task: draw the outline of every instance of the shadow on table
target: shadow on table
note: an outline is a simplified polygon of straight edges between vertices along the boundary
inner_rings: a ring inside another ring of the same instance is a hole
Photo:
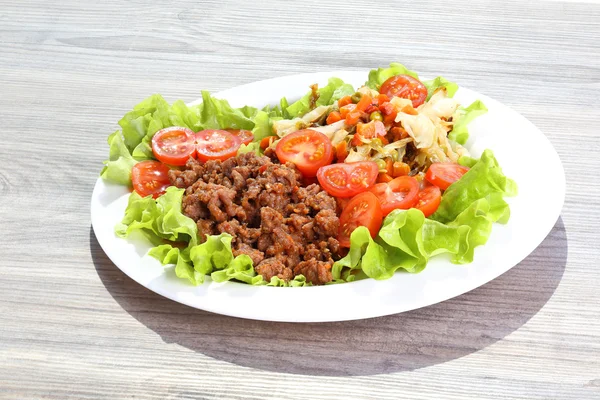
[[[166,343],[175,343],[214,358],[243,366],[272,371],[299,374],[333,376],[369,375],[417,369],[453,360],[485,348],[518,329],[539,311],[550,298],[561,280],[567,262],[568,246],[563,221],[560,217],[552,231],[539,247],[517,266],[491,282],[459,297],[421,309],[394,315],[358,321],[302,324],[256,321],[223,316],[195,309],[161,297],[131,280],[111,262],[100,247],[90,228],[90,245],[94,264],[103,283],[115,300],[132,316],[159,335]]]

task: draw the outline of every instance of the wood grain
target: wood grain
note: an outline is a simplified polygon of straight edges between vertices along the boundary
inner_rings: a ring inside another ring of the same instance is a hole
[[[337,399],[599,399],[600,395],[600,176],[598,152],[600,148],[600,1],[445,1],[364,3],[358,1],[246,2],[239,0],[142,2],[69,0],[59,2],[0,0],[0,107],[2,124],[0,151],[0,399]],[[562,215],[548,238],[525,261],[491,283],[450,301],[407,313],[363,321],[295,325],[242,320],[203,312],[166,300],[129,280],[105,257],[90,229],[89,205],[92,188],[107,152],[106,136],[117,128],[116,121],[137,102],[151,93],[161,93],[169,100],[195,100],[201,89],[216,91],[265,78],[304,72],[369,68],[399,60],[428,76],[442,74],[465,86],[494,97],[526,116],[548,136],[563,160],[569,186]]]

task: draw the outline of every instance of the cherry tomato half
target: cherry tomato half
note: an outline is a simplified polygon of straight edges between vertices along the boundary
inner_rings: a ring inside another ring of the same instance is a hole
[[[333,164],[321,167],[317,172],[317,178],[320,184],[326,192],[335,197],[351,197],[357,194],[365,191],[375,183],[378,175],[378,167],[376,163],[371,161],[364,161],[362,162]]]
[[[180,166],[185,164],[190,157],[194,157],[196,152],[195,139],[195,135],[193,131],[187,128],[179,127],[170,127],[157,131],[152,138],[152,148],[154,156],[160,161],[167,164]]]
[[[414,177],[404,176],[396,178],[387,183],[379,183],[373,186],[370,190],[379,199],[384,216],[386,216],[395,209],[408,209],[414,206],[418,199],[419,187],[419,183]]]
[[[418,198],[417,202],[413,207],[422,211],[426,218],[432,215],[436,211],[440,204],[441,200],[441,190],[436,186],[429,186],[424,189],[418,193]]]
[[[414,108],[416,108],[425,102],[428,93],[426,87],[418,80],[408,75],[396,75],[386,80],[381,86],[379,92],[386,95],[390,98],[394,97],[394,96],[411,100]]]
[[[309,129],[305,129],[294,132],[283,137],[278,143],[275,150],[277,157],[283,165],[288,161],[294,163],[300,172],[306,177],[312,177],[316,176],[318,169],[326,165],[330,164],[333,158],[333,149],[330,139],[322,133]]]
[[[369,230],[371,237],[375,237],[379,231],[382,223],[383,216],[381,206],[376,196],[372,193],[367,191],[359,194],[352,198],[340,215],[340,226],[338,239],[341,247],[350,247],[350,234],[359,226],[365,226]]]
[[[240,137],[241,140],[243,144],[247,145],[253,141],[254,137],[251,131],[247,130],[241,130],[227,129],[227,131],[239,137]]]
[[[223,130],[218,130],[208,129],[196,133],[196,145],[197,157],[200,161],[219,160],[225,160],[236,155],[242,141],[239,136]]]
[[[133,166],[131,175],[133,187],[138,194],[143,197],[150,195],[154,198],[156,198],[164,193],[171,184],[168,174],[169,168],[164,164],[158,161],[152,160],[148,160],[137,163]]]
[[[427,171],[425,178],[427,181],[443,190],[445,190],[453,183],[460,179],[470,168],[453,163],[433,163]]]

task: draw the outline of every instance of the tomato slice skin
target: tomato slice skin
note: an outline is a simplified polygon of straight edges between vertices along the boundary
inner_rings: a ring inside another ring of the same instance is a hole
[[[154,156],[160,161],[167,164],[180,166],[185,165],[188,159],[194,157],[196,153],[195,140],[195,135],[193,131],[187,128],[181,127],[170,127],[157,131],[154,135],[151,143]]]
[[[338,238],[340,246],[350,248],[350,234],[359,226],[365,226],[369,231],[373,239],[378,233],[382,223],[383,217],[381,206],[376,196],[372,193],[368,191],[359,194],[352,198],[343,210],[340,216],[340,226]]]
[[[407,75],[396,75],[386,80],[381,86],[379,92],[386,95],[391,99],[394,96],[411,100],[414,108],[416,108],[425,102],[428,93],[426,88],[422,82],[411,76]]]
[[[408,209],[414,206],[418,199],[419,187],[419,182],[413,177],[405,176],[401,176],[386,183],[379,183],[373,186],[370,190],[380,200],[383,215],[386,216],[395,209]]]
[[[211,160],[219,160],[223,161],[231,157],[236,155],[238,150],[242,143],[242,141],[240,137],[224,130],[219,130],[209,129],[197,132],[195,136],[196,140],[196,150],[198,159],[205,162]]]
[[[321,167],[317,172],[317,178],[320,184],[326,192],[335,197],[339,197],[343,198],[352,197],[359,193],[363,192],[370,188],[376,181],[378,174],[378,167],[376,163],[371,161],[364,161],[352,163],[341,163],[333,164]]]
[[[425,179],[430,183],[438,187],[442,190],[446,190],[450,185],[460,179],[470,168],[454,163],[433,163],[426,172]]]
[[[425,188],[418,193],[418,198],[417,202],[413,207],[422,211],[426,218],[432,215],[436,211],[440,204],[441,200],[441,190],[436,186],[431,185]]]
[[[277,156],[281,163],[292,162],[303,175],[305,177],[315,177],[319,168],[332,163],[333,157],[333,147],[329,138],[324,134],[314,130],[308,129],[303,129],[284,136],[278,143],[275,150]]]
[[[241,140],[243,144],[247,145],[253,141],[254,137],[251,131],[242,129],[238,130],[232,129],[227,129],[227,131],[239,137],[240,137]]]
[[[155,199],[164,193],[171,184],[168,174],[169,170],[168,166],[158,161],[152,160],[147,160],[138,163],[133,166],[131,175],[133,188],[140,196],[144,197],[151,195]]]

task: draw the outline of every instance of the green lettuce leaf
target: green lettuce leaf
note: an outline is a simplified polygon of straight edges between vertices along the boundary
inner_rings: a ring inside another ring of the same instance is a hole
[[[140,230],[149,237],[153,243],[159,243],[163,240],[188,242],[192,245],[196,245],[198,241],[198,234],[196,222],[182,214],[182,197],[185,190],[172,186],[166,189],[166,193],[155,200],[150,196],[142,197],[135,191],[131,193],[123,220],[115,228],[115,233],[120,237],[128,237],[133,231]]]
[[[432,80],[426,81],[422,81],[422,82],[428,90],[428,95],[426,100],[428,101],[431,97],[438,89],[442,88],[446,88],[446,93],[448,97],[453,97],[458,89],[458,85],[454,82],[449,81],[439,75],[438,77]]]
[[[342,79],[333,77],[328,80],[328,84],[317,91],[319,96],[316,102],[316,106],[331,105],[340,98],[354,93],[354,89],[352,85],[345,83]],[[285,108],[286,118],[293,118],[302,116],[311,110],[310,99],[313,91],[308,91],[302,98]],[[283,98],[282,100],[282,108],[283,106]]]
[[[237,154],[239,155],[242,154],[246,153],[253,152],[258,155],[262,155],[263,153],[262,149],[260,147],[260,142],[255,141],[245,145],[247,144],[242,144],[238,150]]]
[[[492,205],[495,212],[507,213],[508,211],[502,206],[497,206],[498,197],[507,196],[513,196],[517,194],[516,184],[504,175],[491,150],[485,150],[478,162],[474,164],[470,170],[459,180],[451,185],[445,192],[437,211],[430,217],[440,222],[445,223],[452,221],[462,212],[468,208],[472,203],[482,198],[493,196],[487,199]],[[500,215],[498,219],[503,221],[508,219],[506,215]]]
[[[158,130],[163,128],[165,123],[168,119],[168,114],[169,105],[162,96],[156,94],[151,96],[139,103],[119,121],[119,125],[121,126],[126,146],[131,153],[135,148],[149,132],[154,133]]]
[[[305,277],[302,275],[297,275],[291,280],[287,282],[281,279],[276,276],[272,277],[269,283],[267,283],[263,280],[258,282],[253,284],[257,285],[261,285],[266,284],[266,286],[289,287],[299,287],[312,286],[311,282],[307,282]]]
[[[219,235],[207,235],[205,242],[196,246],[192,246],[190,249],[190,257],[195,270],[206,275],[210,274],[215,270],[221,270],[227,268],[234,258],[231,248],[232,235],[223,233]]]
[[[454,122],[453,129],[448,133],[448,138],[464,146],[469,136],[467,126],[470,123],[476,118],[486,113],[488,110],[484,104],[479,99],[467,107],[459,107],[458,112],[459,114]]]
[[[164,265],[175,264],[175,273],[178,278],[186,279],[194,286],[198,285],[204,282],[205,274],[195,271],[195,270],[190,259],[189,248],[181,249],[168,244],[164,244],[153,248],[148,252],[149,255],[157,259]]]
[[[418,74],[415,72],[410,70],[403,65],[399,63],[390,63],[390,68],[380,68],[369,71],[368,79],[365,85],[374,90],[379,90],[380,87],[385,81],[393,76],[400,75],[409,75],[417,79],[418,79]]]
[[[269,116],[269,113],[264,111],[258,111],[253,120],[255,125],[252,130],[255,142],[258,142],[265,137],[272,136],[272,124],[273,118]]]
[[[212,272],[211,279],[216,282],[222,282],[232,280],[236,280],[253,285],[259,285],[263,282],[263,278],[261,275],[257,275],[255,271],[251,260],[249,256],[242,254],[231,260],[225,268]]]
[[[202,91],[202,97],[203,101],[198,107],[200,114],[199,128],[194,130],[211,129],[241,129],[252,130],[255,124],[252,119],[257,110],[251,107],[245,107],[241,109],[232,108],[226,100],[222,100],[212,97],[208,91]]]
[[[132,168],[137,162],[131,155],[125,144],[120,131],[116,131],[108,137],[109,151],[109,160],[104,162],[105,166],[101,171],[100,175],[103,179],[124,185],[131,185],[131,172]]]

